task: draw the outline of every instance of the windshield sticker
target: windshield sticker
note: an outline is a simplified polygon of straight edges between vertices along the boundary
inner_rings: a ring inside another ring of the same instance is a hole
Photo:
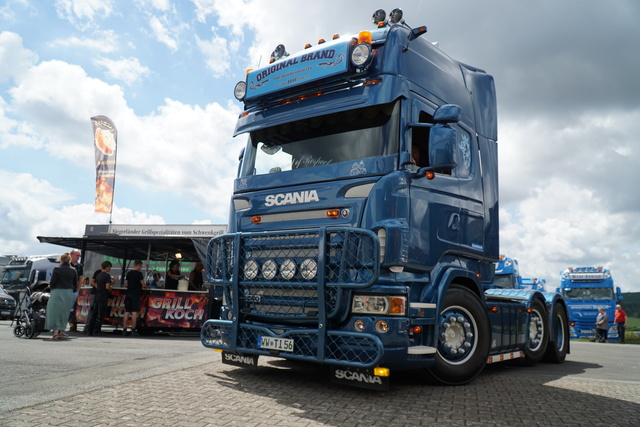
[[[366,174],[367,170],[365,165],[363,161],[361,161],[353,164],[351,168],[350,175],[350,176],[354,176]]]
[[[332,159],[328,160],[325,160],[320,157],[315,158],[307,153],[300,158],[292,161],[292,166],[294,169],[324,165],[332,163],[333,161]]]

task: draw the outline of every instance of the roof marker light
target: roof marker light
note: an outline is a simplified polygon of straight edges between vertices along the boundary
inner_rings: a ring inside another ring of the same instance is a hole
[[[340,37],[339,34],[338,35],[337,33],[333,35],[333,40],[335,40],[339,38]]]
[[[325,41],[324,39],[319,39],[318,42],[318,44],[322,44],[326,42]]]

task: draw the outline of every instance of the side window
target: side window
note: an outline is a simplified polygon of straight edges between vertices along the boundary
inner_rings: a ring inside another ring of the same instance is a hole
[[[428,157],[429,149],[428,145],[429,141],[430,128],[427,127],[423,128],[412,128],[412,157],[417,167],[424,167],[429,166],[429,159]],[[429,123],[433,124],[433,117],[424,111],[420,111],[418,119],[419,123]]]
[[[472,146],[473,146],[470,134],[466,131],[456,126],[457,133],[456,154],[456,175],[460,178],[467,178],[471,176],[473,163],[473,151]]]

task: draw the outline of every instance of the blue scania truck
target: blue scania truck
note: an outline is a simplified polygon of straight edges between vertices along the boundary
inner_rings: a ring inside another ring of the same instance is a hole
[[[501,255],[498,262],[495,265],[494,287],[508,289],[522,289],[537,290],[541,292],[546,292],[546,280],[537,278],[525,278],[520,275],[518,260],[502,255]]]
[[[609,320],[608,339],[616,341],[619,339],[617,327],[614,321],[615,305],[622,300],[621,289],[615,286],[610,270],[598,265],[598,267],[570,267],[561,272],[560,288],[557,289],[563,296],[567,304],[570,324],[570,338],[575,339],[595,339],[595,326],[599,308],[603,308],[607,314]]]
[[[290,56],[281,44],[273,52],[270,64],[247,72],[246,78],[235,86],[235,97],[245,105],[236,125],[235,135],[248,134],[248,141],[242,153],[232,198],[228,233],[209,241],[206,264],[208,280],[224,289],[224,300],[219,319],[207,321],[201,331],[202,345],[221,351],[224,363],[256,367],[260,355],[330,365],[332,381],[370,388],[388,388],[391,371],[413,369],[440,384],[467,384],[489,363],[515,359],[532,364],[544,358],[561,363],[569,350],[567,313],[561,296],[530,290],[496,288],[492,283],[499,252],[497,134],[496,101],[493,77],[482,70],[451,59],[423,37],[427,27],[409,27],[398,8],[388,15],[380,9],[373,15],[374,29],[343,37],[336,35]]]

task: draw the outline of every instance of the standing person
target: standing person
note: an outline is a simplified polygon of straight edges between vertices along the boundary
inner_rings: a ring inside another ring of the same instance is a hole
[[[166,274],[165,281],[165,289],[172,290],[178,290],[178,281],[184,277],[180,273],[180,263],[174,260],[170,262],[169,269]]]
[[[596,320],[597,338],[599,342],[607,342],[608,334],[608,325],[609,321],[608,316],[602,307],[598,308],[599,313]]]
[[[203,264],[199,261],[197,261],[194,266],[194,269],[190,272],[189,281],[189,285],[188,289],[198,291],[202,290],[203,282],[204,284],[204,279],[202,274],[203,268]]]
[[[64,338],[64,333],[69,317],[69,311],[73,298],[73,293],[77,286],[78,280],[78,276],[76,270],[70,266],[71,257],[67,251],[60,256],[60,266],[55,267],[52,273],[50,284],[51,291],[47,307],[45,325],[46,329],[52,330],[52,340],[58,340]]]
[[[614,313],[614,322],[616,323],[618,332],[619,340],[620,343],[625,343],[625,337],[627,318],[627,314],[622,308],[620,304],[616,304],[616,309]]]
[[[85,330],[86,334],[91,336],[95,335],[97,336],[102,335],[101,328],[104,317],[107,307],[109,292],[111,289],[112,283],[112,279],[109,273],[113,264],[108,261],[104,261],[101,265],[101,270],[95,277],[96,292],[94,296],[94,300],[90,311],[90,315],[87,323],[85,326]]]
[[[78,282],[77,286],[74,290],[73,297],[73,302],[71,306],[71,310],[69,318],[70,332],[77,332],[77,321],[75,312],[76,310],[76,303],[78,295],[84,279],[83,272],[83,265],[79,261],[81,254],[80,250],[75,249],[70,252],[71,259],[70,264],[77,271],[78,277]]]
[[[147,287],[141,269],[143,264],[141,260],[135,260],[134,263],[133,269],[128,272],[125,277],[125,281],[126,293],[124,301],[125,312],[123,319],[123,336],[131,335],[131,331],[136,329],[138,314],[140,310],[140,301],[142,294],[142,289]],[[128,321],[131,316],[131,329],[127,330]]]

